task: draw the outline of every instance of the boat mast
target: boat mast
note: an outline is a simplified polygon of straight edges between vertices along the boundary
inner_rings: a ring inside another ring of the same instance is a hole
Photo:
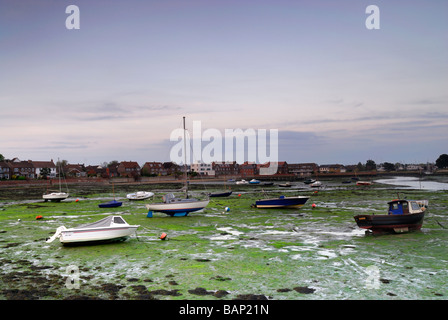
[[[186,136],[185,119],[185,115],[183,118],[184,140],[184,163],[185,181],[186,198],[188,199],[188,178],[187,173],[186,156],[187,151],[186,146]]]

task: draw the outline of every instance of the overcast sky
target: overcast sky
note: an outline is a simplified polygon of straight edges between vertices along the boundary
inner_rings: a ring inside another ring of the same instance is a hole
[[[36,160],[65,159],[72,163],[96,164],[112,161],[169,161],[172,144],[169,140],[171,132],[182,125],[182,117],[186,116],[187,128],[191,129],[193,121],[201,121],[202,130],[212,128],[224,133],[224,129],[279,129],[279,159],[292,163],[303,162],[355,164],[371,159],[377,162],[434,162],[440,154],[448,152],[448,1],[442,0],[368,0],[288,0],[140,0],[124,1],[0,0],[0,152],[4,157]],[[380,30],[366,29],[366,6],[376,4],[380,11]],[[80,30],[66,28],[66,6],[77,5],[80,11]]]

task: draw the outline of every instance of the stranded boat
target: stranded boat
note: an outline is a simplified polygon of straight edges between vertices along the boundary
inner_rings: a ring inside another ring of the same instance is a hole
[[[78,244],[83,243],[111,241],[123,240],[135,233],[139,225],[130,225],[120,216],[109,216],[96,222],[82,225],[77,227],[67,229],[64,225],[58,228],[53,236],[45,242],[50,243],[58,237],[62,244]]]
[[[417,200],[395,199],[395,200],[388,202],[389,206],[388,215],[358,215],[354,217],[357,224],[360,228],[370,230],[374,233],[389,232],[393,232],[398,233],[407,232],[411,230],[418,230],[421,228],[426,209],[428,205],[428,200]]]
[[[149,198],[155,194],[153,192],[141,191],[137,191],[137,192],[129,194],[127,194],[127,199],[130,200],[135,200],[133,201],[140,200],[144,200]]]
[[[256,203],[251,206],[258,208],[299,208],[303,206],[307,201],[310,198],[305,196],[300,196],[288,197],[280,196],[279,198],[261,199],[256,201]]]

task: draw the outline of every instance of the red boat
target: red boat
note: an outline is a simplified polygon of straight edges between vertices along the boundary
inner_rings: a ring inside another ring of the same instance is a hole
[[[398,233],[407,232],[413,230],[419,230],[422,225],[426,209],[428,205],[428,200],[417,200],[395,199],[395,200],[388,202],[389,206],[388,215],[358,215],[354,217],[357,224],[360,228],[370,230],[374,233],[380,233],[389,232]]]

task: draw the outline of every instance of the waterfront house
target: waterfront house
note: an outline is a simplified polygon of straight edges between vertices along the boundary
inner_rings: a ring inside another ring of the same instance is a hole
[[[2,179],[9,180],[11,177],[11,168],[7,161],[0,161],[0,180]]]
[[[124,161],[120,162],[117,168],[117,171],[121,177],[135,177],[140,176],[141,169],[138,163],[133,161]]]
[[[55,178],[57,174],[55,162],[54,164],[53,159],[50,160],[52,161],[31,161],[35,169],[35,172],[36,178],[41,178],[45,176],[48,178]]]

